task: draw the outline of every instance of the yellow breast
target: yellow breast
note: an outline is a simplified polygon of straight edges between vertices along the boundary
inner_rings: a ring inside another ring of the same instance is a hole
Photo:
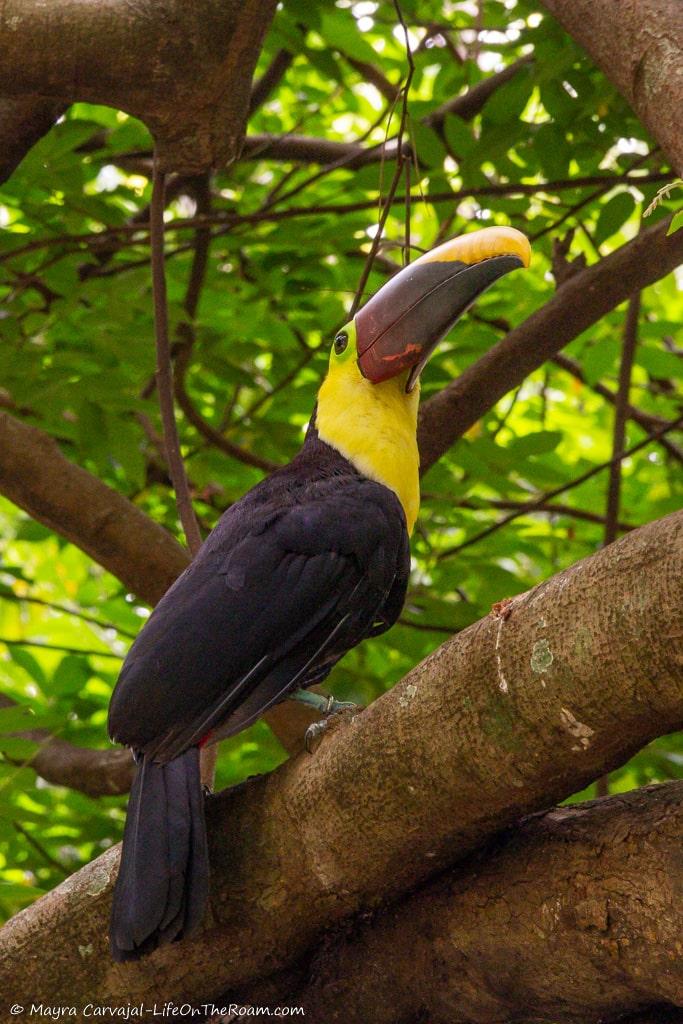
[[[362,377],[354,358],[337,364],[333,362],[318,395],[316,426],[321,439],[336,449],[356,467],[360,473],[387,486],[397,494],[406,515],[408,531],[412,532],[419,510],[419,456],[416,437],[419,385],[409,394],[405,393],[406,373],[379,384],[373,384]]]

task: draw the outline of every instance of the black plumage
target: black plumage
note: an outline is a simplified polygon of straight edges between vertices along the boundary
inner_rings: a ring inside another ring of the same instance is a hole
[[[121,869],[115,893],[112,926],[112,953],[116,959],[133,959],[188,932],[199,921],[209,880],[196,748],[204,741],[237,733],[295,689],[319,683],[342,656],[364,638],[385,631],[395,622],[403,605],[410,564],[409,542],[403,509],[394,491],[365,477],[311,428],[301,451],[291,463],[265,479],[225,513],[190,566],[163,597],[129,651],[110,704],[109,727],[112,738],[133,748],[140,764],[130,800]]]

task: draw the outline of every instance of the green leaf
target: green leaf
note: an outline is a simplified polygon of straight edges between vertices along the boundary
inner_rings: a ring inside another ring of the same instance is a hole
[[[512,444],[508,446],[508,451],[513,452],[516,457],[522,458],[533,455],[538,455],[554,451],[563,438],[563,434],[559,431],[538,431],[516,438]]]
[[[533,75],[526,69],[522,69],[508,82],[502,87],[496,90],[483,108],[483,115],[486,119],[495,124],[502,124],[517,120],[521,115],[530,97],[533,86]]]
[[[45,673],[36,658],[31,654],[27,648],[13,644],[8,646],[8,652],[12,661],[19,666],[44,690],[48,682]]]
[[[82,690],[90,677],[91,673],[88,658],[79,655],[67,654],[60,662],[51,680],[51,686],[54,691],[60,694],[75,694]]]
[[[452,114],[447,114],[444,123],[444,135],[452,152],[457,156],[463,158],[470,154],[476,146],[476,141],[470,128],[462,118]]]
[[[319,32],[332,48],[338,49],[347,55],[360,61],[372,63],[373,65],[377,63],[377,54],[360,33],[350,12],[343,12],[338,9],[326,9],[321,15]]]
[[[426,125],[419,123],[412,125],[411,132],[413,142],[420,161],[431,167],[441,166],[447,154],[444,146],[437,133]]]
[[[603,205],[600,211],[595,231],[594,238],[596,245],[600,245],[618,231],[631,216],[636,206],[635,200],[629,191],[623,191],[616,194]]]
[[[667,231],[667,236],[672,234],[683,227],[683,209],[676,212],[673,217]]]
[[[647,370],[650,375],[658,379],[679,378],[683,377],[683,359],[672,352],[641,346],[637,349],[636,362]]]

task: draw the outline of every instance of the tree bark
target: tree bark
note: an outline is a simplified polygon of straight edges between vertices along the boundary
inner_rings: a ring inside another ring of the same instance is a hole
[[[683,512],[642,528],[532,590],[450,640],[359,716],[340,718],[315,755],[293,758],[274,773],[213,797],[207,808],[213,878],[210,914],[200,936],[131,966],[111,965],[106,948],[107,919],[119,852],[112,849],[8,923],[0,933],[0,990],[12,992],[19,1003],[40,998],[56,1003],[88,998],[114,1004],[147,999],[163,990],[165,999],[194,1000],[210,997],[292,964],[319,942],[322,931],[344,918],[411,890],[526,814],[550,806],[626,760],[649,740],[683,725],[683,635],[679,624],[683,589]]]
[[[368,922],[328,940],[307,967],[308,982],[298,992],[295,986],[286,993],[286,1003],[303,1006],[309,1023],[393,1024],[397,1021],[429,1020],[430,1024],[474,1024],[528,1020],[568,1024],[596,1024],[650,1007],[683,1006],[683,861],[679,852],[683,825],[683,780],[610,798],[556,809],[530,819],[457,868]],[[257,985],[237,998],[259,1005],[274,1002],[269,987]]]
[[[46,134],[65,109],[65,103],[36,96],[25,96],[18,98],[0,98],[0,183],[6,181],[30,149],[42,136]]]
[[[660,145],[678,174],[683,176],[683,137],[680,114],[683,104],[683,4],[678,0],[541,0],[542,4],[555,16],[569,34],[584,47],[590,56],[626,99]]]
[[[6,0],[0,11],[0,93],[18,100],[27,96],[66,104],[78,100],[114,106],[142,119],[155,137],[162,169],[194,174],[233,160],[240,152],[249,107],[252,75],[264,35],[275,10],[275,0],[197,0],[190,4],[177,0],[99,0],[98,4],[69,0],[47,3],[42,0]]]
[[[88,472],[65,458],[54,439],[39,429],[21,422],[6,412],[0,412],[0,491],[34,518],[78,546],[119,579],[127,589],[149,604],[155,604],[189,563],[189,555],[166,530],[117,492]]]

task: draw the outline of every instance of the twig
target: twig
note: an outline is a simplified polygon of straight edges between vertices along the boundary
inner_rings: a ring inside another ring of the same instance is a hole
[[[573,480],[541,495],[537,498],[527,503],[484,530],[462,542],[441,552],[439,556],[440,560],[450,557],[489,536],[521,516],[536,511],[550,500],[559,495],[580,485],[610,466],[616,461],[629,457],[674,429],[678,429],[683,423],[683,414],[675,420],[658,429],[632,447],[607,461],[593,467]]]
[[[84,621],[97,626],[102,629],[113,630],[120,635],[131,639],[135,639],[136,634],[110,623],[105,622],[84,612],[72,609],[67,606],[36,597],[16,594],[12,592],[0,591],[0,600],[6,600],[18,603],[26,603],[48,608],[52,610],[78,618]]]
[[[648,432],[665,425],[668,421],[658,416],[645,412],[637,407],[629,404],[627,408],[629,417],[641,427]],[[558,353],[551,359],[555,364],[583,383],[587,384],[584,373],[578,363],[563,353]],[[658,440],[659,445],[673,457],[683,464],[683,451],[673,442],[665,437]],[[617,394],[598,381],[589,385],[591,390],[605,398],[608,402],[615,404]]]
[[[68,654],[112,658],[120,661],[123,660],[123,656],[110,651],[104,651],[92,649],[77,648],[61,645],[38,641],[0,637],[0,644],[4,644],[9,647],[13,646],[30,647],[61,652]]]
[[[155,154],[152,198],[150,210],[150,227],[157,363],[157,383],[168,466],[176,497],[177,508],[190,551],[194,557],[200,548],[202,541],[197,521],[193,511],[188,482],[181,453],[176,421],[173,396],[173,379],[168,331],[168,319],[164,259],[164,173],[159,170],[158,161]]]
[[[605,536],[604,541],[605,545],[612,543],[617,538],[617,526],[619,510],[621,483],[621,470],[625,439],[632,371],[637,342],[640,307],[640,292],[630,298],[627,310],[619,375],[618,389],[616,396],[612,446],[613,460],[610,466],[606,512]]]
[[[606,189],[618,185],[639,187],[643,184],[670,180],[670,172],[653,172],[639,175],[597,175],[533,183],[521,182],[505,182],[430,194],[426,197],[430,203],[456,203],[465,198],[528,195],[534,195],[589,187],[604,182]],[[204,224],[220,226],[211,237],[217,237],[239,225],[247,226],[264,221],[278,221],[303,216],[353,213],[375,208],[377,200],[369,199],[350,203],[324,204],[290,207],[283,210],[275,210],[270,207],[246,214],[218,211],[209,217],[196,216],[187,218],[178,218],[165,225],[165,232],[192,229]],[[50,238],[40,238],[0,253],[0,264],[19,256],[55,245],[72,245],[78,247],[64,252],[65,257],[79,251],[79,246],[90,248],[113,236],[123,235],[121,245],[126,244],[127,237],[139,235],[141,243],[150,230],[144,224],[109,226],[98,232],[56,235]],[[113,268],[102,271],[95,270],[92,276],[108,276],[117,270]],[[384,202],[404,202],[404,196],[394,197]],[[420,199],[420,194],[411,194],[411,200]],[[323,173],[336,169],[331,164]],[[288,198],[287,194],[279,198],[278,203]],[[315,178],[310,178],[303,185],[309,185]],[[188,244],[181,251],[188,251],[192,246]],[[143,260],[134,262],[134,266],[142,265]],[[591,195],[587,201],[591,201],[596,195]]]
[[[35,837],[29,832],[18,822],[15,819],[12,823],[15,829],[36,851],[45,861],[60,872],[66,878],[72,873],[67,867],[49,853]]]
[[[403,141],[408,115],[408,95],[415,70],[408,31],[401,10],[398,0],[393,0],[395,11],[404,32],[408,70],[405,81],[401,87],[402,101],[401,116],[397,138],[397,162],[387,198],[383,201],[382,209],[377,228],[349,313],[349,318],[353,318],[360,305],[366,284],[382,239],[385,224],[389,214],[403,170]],[[407,190],[403,202],[409,202]]]
[[[204,419],[193,404],[186,389],[185,381],[191,350],[190,345],[185,345],[177,353],[175,363],[175,376],[174,389],[175,397],[186,418],[207,441],[231,457],[244,464],[269,472],[277,468],[277,463],[259,456],[235,444]],[[188,325],[183,325],[183,334],[187,331]]]

